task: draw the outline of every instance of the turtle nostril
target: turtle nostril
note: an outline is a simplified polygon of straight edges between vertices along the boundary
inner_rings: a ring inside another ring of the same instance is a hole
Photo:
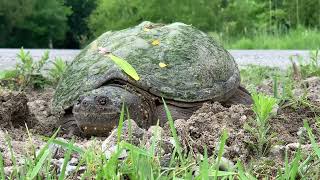
[[[101,105],[105,105],[109,102],[108,101],[106,97],[101,97],[98,99],[98,103]]]
[[[78,105],[82,104],[81,103],[81,100],[79,98],[76,103]]]

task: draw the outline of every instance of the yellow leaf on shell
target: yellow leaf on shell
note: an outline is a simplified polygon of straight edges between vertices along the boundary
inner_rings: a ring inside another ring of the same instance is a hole
[[[157,38],[156,40],[153,40],[152,43],[153,46],[156,46],[160,44],[160,42]]]
[[[135,69],[125,60],[119,57],[115,56],[112,54],[108,54],[107,56],[112,60],[113,60],[116,65],[120,67],[123,71],[135,80],[138,81],[140,78]]]
[[[160,62],[159,65],[160,69],[161,68],[167,67],[167,64]]]
[[[150,29],[146,27],[142,30],[144,30],[146,32],[150,31]]]

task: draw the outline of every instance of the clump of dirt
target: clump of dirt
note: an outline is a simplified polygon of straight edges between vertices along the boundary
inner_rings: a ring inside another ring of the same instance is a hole
[[[311,77],[302,81],[298,87],[294,89],[294,95],[297,97],[301,97],[305,96],[307,100],[311,102],[312,105],[319,108],[320,106],[320,77]]]
[[[7,128],[9,127],[13,129],[13,128],[21,126],[25,126],[25,122],[29,127],[34,127],[34,119],[30,116],[30,112],[28,107],[27,104],[28,100],[26,94],[22,92],[5,91],[1,91],[0,94],[0,127]]]
[[[312,132],[317,136],[315,137],[320,137],[319,131],[316,131],[317,127],[316,126],[315,118],[315,114],[311,112],[306,108],[301,108],[297,109],[290,107],[286,107],[284,108],[279,110],[278,115],[273,118],[269,121],[271,127],[270,131],[276,133],[277,140],[278,144],[285,145],[289,144],[290,143],[295,143],[299,142],[303,144],[309,143],[310,142],[306,139],[303,140],[304,136],[306,132],[304,128],[304,121],[308,122],[308,123],[314,131]]]
[[[233,105],[230,107],[224,107],[220,103],[216,102],[212,104],[206,103],[187,120],[179,120],[175,121],[175,127],[181,142],[184,149],[189,151],[191,150],[197,153],[203,153],[204,147],[206,147],[209,155],[211,155],[218,150],[220,138],[224,129],[228,134],[228,138],[226,143],[224,157],[225,157],[234,162],[240,159],[244,162],[247,162],[257,155],[252,148],[249,143],[257,143],[253,134],[247,131],[244,127],[247,124],[253,124],[255,116],[251,107],[243,105]],[[310,143],[306,138],[304,142],[300,140],[305,132],[303,127],[304,125],[303,121],[307,120],[314,132],[316,137],[320,137],[320,134],[317,133],[314,118],[314,114],[302,113],[290,107],[286,107],[286,108],[278,110],[278,114],[269,120],[270,127],[270,134],[276,134],[271,146],[278,145],[284,146],[293,143],[301,143],[306,144]],[[168,125],[164,128],[167,134],[171,134]],[[305,111],[302,108],[301,111]]]
[[[249,156],[249,151],[245,142],[248,136],[243,127],[246,122],[248,118],[253,116],[253,113],[250,108],[244,105],[233,105],[229,108],[222,106],[220,103],[216,102],[212,104],[206,103],[198,110],[187,120],[179,120],[175,121],[175,128],[177,129],[178,135],[183,146],[183,147],[189,151],[191,150],[196,153],[201,153],[202,155],[205,147],[206,147],[209,155],[215,154],[213,153],[218,150],[219,141],[223,131],[226,130],[229,138],[227,140],[224,157],[236,162],[238,158],[246,161]],[[165,132],[170,132],[169,128],[165,126]]]
[[[27,96],[28,96],[29,101],[28,102],[28,106],[30,110],[30,111],[37,121],[37,125],[33,128],[33,132],[39,134],[46,135],[50,135],[54,132],[57,127],[58,117],[54,116],[51,112],[51,101],[53,96],[54,90],[55,89],[44,89],[46,90],[38,91],[30,91]]]

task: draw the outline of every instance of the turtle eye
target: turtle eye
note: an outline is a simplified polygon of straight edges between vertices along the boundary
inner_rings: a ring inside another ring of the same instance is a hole
[[[81,96],[77,99],[76,104],[81,104],[82,100],[83,102],[84,97]]]
[[[98,103],[101,105],[106,105],[107,103],[107,99],[105,97],[101,97],[98,99]]]

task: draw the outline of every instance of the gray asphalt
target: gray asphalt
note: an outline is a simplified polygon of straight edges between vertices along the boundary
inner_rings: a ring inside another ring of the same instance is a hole
[[[295,61],[297,61],[299,55],[303,60],[307,62],[309,58],[309,51],[303,50],[228,50],[232,55],[240,67],[244,67],[251,64],[258,65],[274,67],[278,67],[284,69],[291,65],[291,57]],[[21,49],[0,49],[0,70],[9,69],[14,67],[17,61],[17,55]],[[81,50],[59,49],[50,49],[50,60],[53,61],[57,57],[61,57],[67,61],[71,61]],[[29,51],[34,59],[40,59],[41,55],[44,53],[45,49],[25,49],[25,51]]]

